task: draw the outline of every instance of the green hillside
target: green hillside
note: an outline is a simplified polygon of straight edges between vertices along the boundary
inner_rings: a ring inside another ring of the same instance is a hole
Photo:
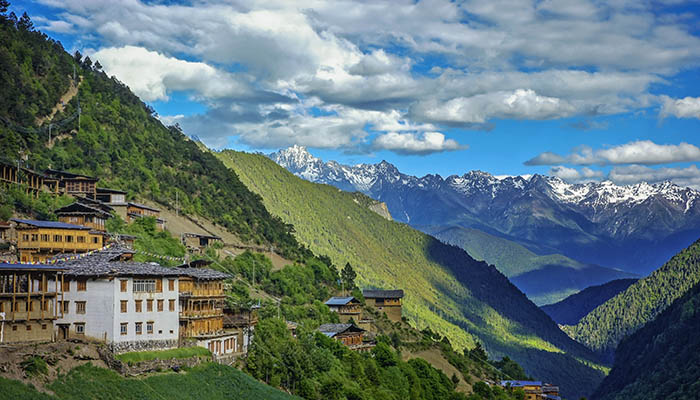
[[[233,173],[211,154],[202,150],[176,127],[165,127],[156,117],[155,112],[114,77],[110,78],[88,58],[66,53],[60,43],[35,30],[28,18],[17,22],[5,15],[0,15],[0,109],[0,160],[14,163],[26,156],[25,166],[38,170],[50,167],[99,177],[101,186],[128,190],[130,198],[150,199],[163,205],[174,208],[177,196],[181,213],[200,215],[238,235],[243,241],[272,244],[285,256],[296,259],[308,255],[289,233],[291,228],[269,214],[258,196],[250,192]],[[73,84],[72,74],[75,69],[80,91],[67,104],[63,111],[58,110],[51,120],[46,118]],[[0,194],[0,205],[17,209],[26,208],[26,200],[5,192]],[[82,113],[77,119],[78,104]],[[48,131],[51,123],[51,143]]]
[[[571,337],[595,351],[610,355],[623,337],[631,334],[648,322],[652,320],[672,303],[700,281],[700,240],[696,242],[676,255],[649,276],[640,280],[616,296],[596,308],[583,318],[575,326],[568,326],[564,328]]]
[[[126,400],[149,399],[190,399],[197,398],[210,400],[223,399],[267,399],[271,400],[298,399],[258,381],[235,368],[211,363],[196,367],[184,373],[170,373],[153,375],[143,379],[135,378],[125,378],[113,371],[86,364],[76,368],[47,386],[55,395],[49,395],[39,392],[34,388],[18,382],[0,378],[0,400],[34,399],[49,400],[71,400],[76,399],[111,400],[122,399]]]
[[[485,261],[493,265],[505,275],[537,305],[551,304],[559,301],[587,287],[604,283],[616,279],[633,277],[633,275],[625,272],[595,265],[584,264],[560,254],[538,255],[518,243],[471,228],[453,227],[445,229],[444,227],[432,228],[420,228],[443,241],[464,248],[474,259]]]
[[[697,333],[700,329],[700,285],[696,285],[653,320],[629,337],[622,340],[616,352],[616,358],[614,366],[593,397],[598,400],[689,399],[697,399],[700,395],[700,337]]]
[[[590,354],[560,331],[554,323],[494,268],[482,262],[475,261],[462,250],[445,244],[406,225],[386,220],[367,208],[365,196],[341,191],[331,186],[315,184],[296,177],[264,156],[228,151],[223,151],[217,156],[234,170],[248,187],[261,195],[267,208],[295,227],[297,238],[315,252],[329,255],[337,266],[350,262],[357,271],[359,284],[366,287],[401,288],[406,290],[404,313],[420,329],[428,327],[445,335],[458,347],[473,346],[476,340],[480,340],[494,357],[508,355],[522,365],[530,375],[561,384],[572,397],[587,393],[602,376],[600,372],[575,360],[590,358]]]
[[[619,293],[625,290],[631,285],[637,281],[636,279],[620,279],[611,281],[605,284],[589,287],[554,304],[546,305],[541,307],[553,320],[559,324],[572,325],[577,323],[582,318],[594,309]]]

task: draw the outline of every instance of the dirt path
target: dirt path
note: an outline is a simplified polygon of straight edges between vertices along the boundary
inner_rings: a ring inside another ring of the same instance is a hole
[[[78,89],[83,79],[82,75],[78,84],[77,87],[71,79],[70,87],[67,92],[61,97],[59,102],[53,107],[50,114],[41,118],[37,118],[36,125],[39,126],[45,122],[52,120],[56,113],[60,111],[63,112],[66,106],[78,92]]]

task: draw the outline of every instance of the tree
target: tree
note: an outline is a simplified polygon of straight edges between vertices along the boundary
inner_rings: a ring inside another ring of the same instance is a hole
[[[74,60],[79,63],[81,63],[82,58],[82,54],[77,50],[76,50],[73,56]]]
[[[83,62],[83,64],[84,68],[89,69],[93,68],[92,67],[92,62],[89,56],[86,56]]]
[[[30,18],[26,12],[24,12],[20,18],[17,24],[18,29],[27,31],[31,31],[33,28],[33,24]]]
[[[355,284],[354,280],[356,279],[357,275],[353,269],[349,261],[345,266],[341,272],[341,279],[346,289],[350,290],[354,288]]]
[[[475,359],[480,360],[486,361],[488,358],[486,351],[483,348],[480,342],[477,342],[474,348],[470,350],[470,356]]]
[[[5,14],[7,11],[10,5],[10,2],[6,0],[0,0],[0,14]]]
[[[96,70],[102,70],[103,67],[102,66],[98,60],[96,60],[94,64],[95,71]]]

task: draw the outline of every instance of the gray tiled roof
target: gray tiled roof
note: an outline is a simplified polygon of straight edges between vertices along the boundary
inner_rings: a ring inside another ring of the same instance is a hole
[[[179,275],[184,276],[188,276],[198,280],[218,280],[230,278],[232,277],[232,275],[222,272],[214,270],[207,268],[188,268],[179,267],[175,268],[172,268],[172,270],[177,271]]]
[[[164,267],[155,263],[147,263],[116,261],[120,256],[126,253],[133,253],[133,251],[117,247],[113,247],[105,250],[100,251],[72,260],[59,261],[54,265],[67,268],[65,276],[92,276],[96,277],[109,276],[179,276],[180,274],[176,269]],[[53,258],[58,259],[65,255],[60,255]]]
[[[363,297],[368,298],[404,298],[404,290],[363,290]]]
[[[332,306],[336,306],[345,305],[355,300],[354,297],[350,296],[348,297],[332,297],[324,303],[327,305]]]
[[[338,334],[343,333],[349,330],[356,332],[362,332],[365,330],[352,324],[324,324],[318,327],[318,331],[329,337],[333,337]]]

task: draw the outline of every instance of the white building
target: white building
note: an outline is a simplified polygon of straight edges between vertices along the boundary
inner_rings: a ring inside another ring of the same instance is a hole
[[[114,352],[119,353],[123,352],[173,348],[178,346],[179,330],[178,290],[179,274],[176,270],[149,263],[139,263],[122,261],[123,250],[108,250],[70,261],[59,262],[58,265],[69,268],[64,273],[63,301],[60,308],[61,313],[55,324],[58,340],[76,337],[92,338],[107,343]]]

